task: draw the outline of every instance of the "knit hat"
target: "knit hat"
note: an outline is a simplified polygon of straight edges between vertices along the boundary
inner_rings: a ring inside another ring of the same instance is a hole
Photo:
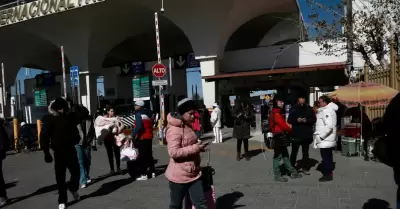
[[[143,107],[145,104],[143,100],[139,100],[135,102],[135,105],[138,106]]]
[[[193,110],[197,110],[197,107],[196,102],[188,98],[185,98],[178,102],[177,107],[177,112],[182,115],[187,112]]]

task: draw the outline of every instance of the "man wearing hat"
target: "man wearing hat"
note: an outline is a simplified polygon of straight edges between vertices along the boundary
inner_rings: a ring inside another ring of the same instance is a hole
[[[293,135],[294,140],[292,144],[292,151],[290,156],[290,160],[293,167],[296,167],[297,155],[301,145],[302,151],[302,163],[297,167],[300,167],[305,175],[310,175],[309,168],[310,170],[309,161],[309,145],[312,143],[313,139],[314,125],[316,121],[316,116],[314,112],[312,107],[306,104],[306,100],[304,95],[300,95],[298,98],[298,103],[291,108],[288,118],[288,123],[292,125]]]
[[[151,173],[152,177],[155,177],[155,170],[152,149],[153,129],[153,125],[152,112],[144,107],[145,105],[144,100],[140,100],[135,102],[135,124],[134,122],[135,127],[132,133],[132,137],[139,151],[139,156],[137,161],[140,169],[140,176],[135,180],[147,180],[149,172]]]
[[[214,136],[215,138],[213,142],[211,143],[222,143],[222,136],[221,125],[222,127],[221,120],[222,113],[221,111],[218,104],[216,103],[214,103],[213,106],[213,110],[211,114],[211,122],[213,129]]]

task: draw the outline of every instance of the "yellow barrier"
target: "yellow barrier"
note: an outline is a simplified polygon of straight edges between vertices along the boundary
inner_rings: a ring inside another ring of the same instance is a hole
[[[14,150],[17,151],[18,151],[18,137],[19,139],[18,134],[18,119],[16,118],[14,118],[13,121],[14,138]]]
[[[37,120],[37,129],[38,143],[37,141],[38,145],[39,150],[40,148],[40,136],[42,127],[42,123],[41,120]]]

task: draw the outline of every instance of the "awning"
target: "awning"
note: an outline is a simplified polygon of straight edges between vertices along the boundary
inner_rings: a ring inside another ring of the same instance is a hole
[[[272,75],[276,74],[295,73],[300,73],[305,72],[320,71],[339,70],[343,70],[347,67],[345,62],[338,62],[336,63],[319,64],[315,65],[308,65],[297,67],[282,68],[268,69],[253,71],[237,72],[229,73],[225,73],[209,76],[203,76],[202,78],[208,81],[220,80],[237,77],[246,77],[253,76]]]

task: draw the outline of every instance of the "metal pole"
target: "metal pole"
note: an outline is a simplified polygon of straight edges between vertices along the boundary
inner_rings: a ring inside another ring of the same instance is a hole
[[[61,46],[61,53],[62,63],[62,67],[63,79],[64,97],[67,98],[67,94],[66,79],[65,65],[64,54],[64,48],[65,47]]]
[[[195,97],[194,92],[194,85],[192,85],[192,92],[191,90],[192,94],[192,99],[194,99],[194,95]]]
[[[155,27],[156,37],[157,53],[158,63],[161,64],[161,51],[159,35],[159,25],[158,14],[159,13],[155,12]],[[164,121],[165,116],[164,107],[164,102],[163,87],[161,84],[159,87],[160,92],[159,97],[160,95],[160,112],[162,121]]]
[[[195,100],[198,101],[198,94],[197,83],[195,86]]]
[[[347,48],[347,71],[349,79],[349,84],[351,81],[351,73],[353,65],[353,50],[354,46],[353,41],[353,21],[352,0],[345,0],[347,1],[346,8],[346,15],[347,23],[346,28]]]
[[[169,57],[169,74],[170,82],[170,86],[172,86],[172,59],[173,58]]]
[[[21,93],[22,95],[21,88],[21,82],[22,81],[18,80],[18,112],[19,114],[22,109],[21,102]]]
[[[79,71],[78,69],[77,81],[78,79],[77,88],[77,98],[78,96],[77,100],[78,104],[82,104],[81,98],[80,83]],[[86,83],[86,85],[90,85],[90,83]],[[90,99],[89,97],[88,99]]]
[[[5,87],[6,89],[5,82],[5,74],[4,63],[1,63],[2,77],[2,86],[3,102],[4,104],[2,105],[6,106],[6,94]]]

